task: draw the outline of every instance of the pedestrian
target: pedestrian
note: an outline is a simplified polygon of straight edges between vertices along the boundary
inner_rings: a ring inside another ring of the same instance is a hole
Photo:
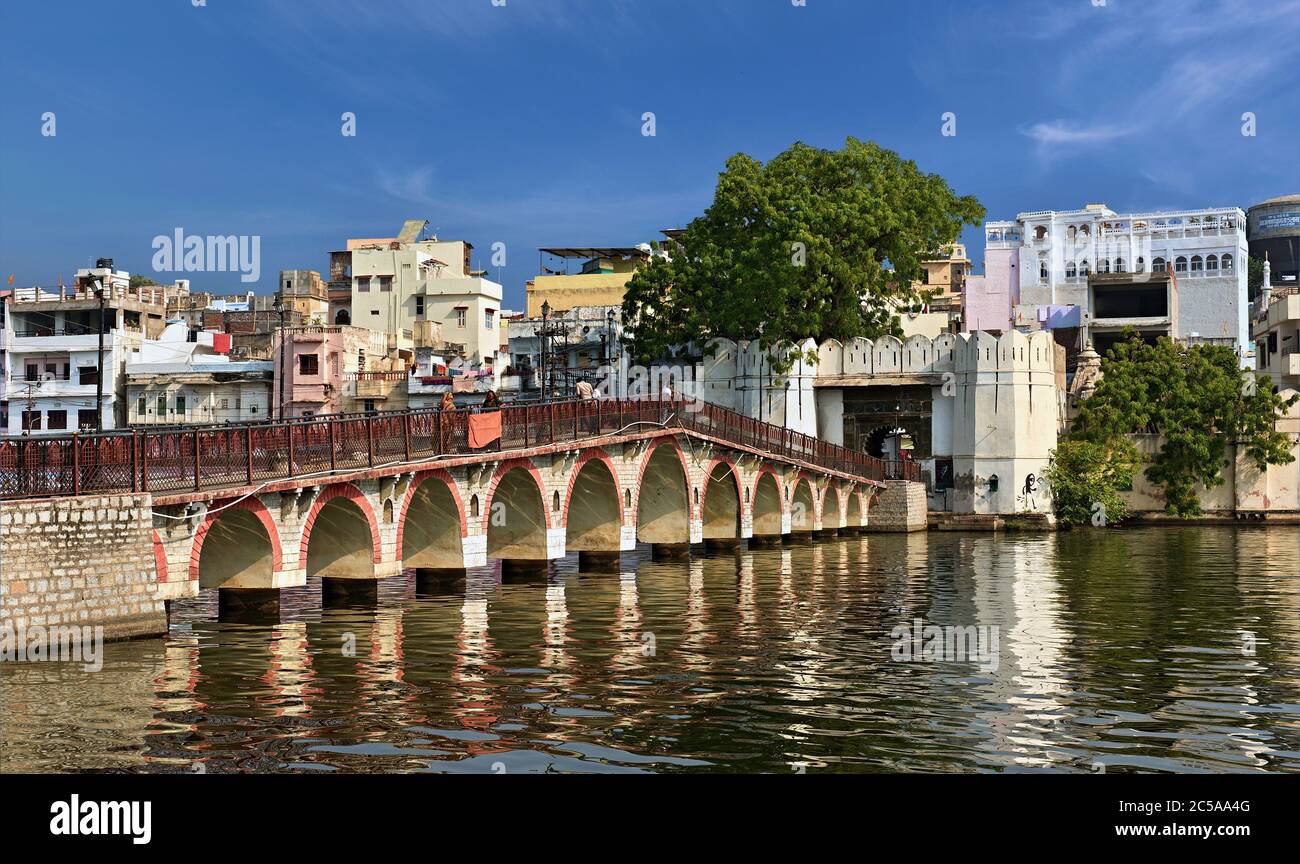
[[[576,386],[576,392],[580,400],[591,400],[593,397],[593,388],[591,383],[585,379],[579,381]]]
[[[494,390],[488,390],[482,405],[484,410],[501,408],[501,404],[499,398]]]

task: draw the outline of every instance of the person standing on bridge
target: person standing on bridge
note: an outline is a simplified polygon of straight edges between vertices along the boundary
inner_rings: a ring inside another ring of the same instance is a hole
[[[442,411],[454,411],[456,408],[452,394],[449,390],[448,392],[444,393],[439,408]]]
[[[576,386],[576,393],[580,400],[591,400],[593,397],[593,388],[591,383],[584,379],[578,382]]]

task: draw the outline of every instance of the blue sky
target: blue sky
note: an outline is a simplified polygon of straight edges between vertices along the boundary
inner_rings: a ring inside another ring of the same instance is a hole
[[[1300,0],[912,0],[810,0],[801,8],[786,0],[506,0],[275,0],[126,0],[6,4],[0,15],[0,279],[14,272],[17,285],[53,284],[101,254],[133,272],[151,272],[152,238],[182,228],[188,233],[261,236],[261,291],[272,291],[279,268],[327,269],[327,252],[351,237],[393,236],[405,218],[427,218],[445,239],[468,239],[485,267],[494,241],[507,243],[508,265],[500,275],[508,307],[521,308],[524,281],[537,273],[539,245],[633,245],[690,220],[708,205],[722,162],[736,151],[767,159],[795,141],[834,148],[849,134],[889,146],[984,203],[993,219],[1102,200],[1118,211],[1240,205],[1300,189]],[[194,288],[222,292],[242,289],[237,273],[195,273]],[[340,135],[342,113],[357,116],[356,137]],[[941,136],[942,114],[956,114],[957,136]],[[1245,111],[1258,118],[1255,137],[1240,134]],[[56,114],[56,136],[41,135],[44,112]],[[656,114],[656,136],[640,134],[646,111]],[[981,260],[979,231],[966,232],[973,259]]]

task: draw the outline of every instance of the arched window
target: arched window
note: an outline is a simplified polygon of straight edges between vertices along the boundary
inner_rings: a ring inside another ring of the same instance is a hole
[[[1166,272],[1167,263],[1162,257],[1156,257],[1153,262],[1153,272],[1158,273]]]
[[[1110,263],[1109,259],[1102,258],[1099,263],[1098,273],[1105,274],[1110,272]]]
[[[1186,257],[1182,256],[1178,256],[1175,261],[1175,273],[1183,273],[1187,272],[1188,264]]]
[[[1135,270],[1136,273],[1141,273],[1145,272],[1145,259],[1142,257],[1138,257],[1136,261],[1136,265]]]
[[[1205,268],[1207,272],[1213,271],[1217,271],[1219,267],[1218,257],[1212,254],[1207,256],[1206,261]]]
[[[1079,276],[1086,278],[1091,273],[1089,263],[1086,259],[1081,261],[1079,267]]]
[[[1222,270],[1226,272],[1233,270],[1233,259],[1231,254],[1224,254],[1221,259]]]
[[[1048,279],[1048,264],[1046,254],[1039,254],[1039,278],[1044,281]]]
[[[1046,236],[1046,232],[1047,230],[1045,226],[1037,226],[1035,229],[1035,239],[1044,239]]]
[[[1067,236],[1069,240],[1074,240],[1077,235],[1077,231],[1076,226],[1070,225],[1067,230]]]
[[[1081,226],[1080,231],[1084,236],[1090,236],[1090,226],[1085,224],[1086,225]]]
[[[1069,261],[1066,265],[1065,274],[1067,279],[1073,279],[1077,277],[1077,269],[1076,265],[1073,261]]]
[[[1115,273],[1126,273],[1126,262],[1121,258],[1117,258],[1115,261]]]
[[[1194,255],[1191,260],[1191,272],[1196,273],[1203,272],[1204,267],[1203,264],[1203,259],[1198,255]]]
[[[559,512],[560,510],[561,502],[559,492],[555,491],[553,494],[553,512]]]
[[[350,325],[350,314],[348,309],[339,309],[335,316],[334,323],[337,325]]]

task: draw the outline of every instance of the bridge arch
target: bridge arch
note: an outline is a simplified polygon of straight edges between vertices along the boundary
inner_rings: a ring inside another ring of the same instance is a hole
[[[769,464],[763,464],[755,481],[750,503],[751,521],[753,538],[779,538],[782,533],[783,500],[784,496],[781,479]]]
[[[703,539],[715,545],[735,545],[740,539],[741,491],[739,476],[733,463],[719,457],[712,462],[707,473],[702,505]]]
[[[641,463],[638,480],[636,502],[636,517],[637,539],[641,542],[655,544],[686,544],[690,542],[690,521],[692,514],[688,480],[689,474],[685,457],[675,439],[661,437],[651,448]]]
[[[621,545],[621,533],[624,517],[616,467],[606,452],[598,447],[582,451],[571,472],[563,509],[562,517],[566,532],[566,550],[572,552],[619,552]]]
[[[254,496],[232,502],[228,499],[212,503],[207,515],[196,531],[190,559],[190,578],[204,588],[274,588],[276,574],[281,571],[282,553],[275,521],[261,500]]]
[[[835,530],[842,529],[844,525],[845,509],[845,494],[841,489],[839,483],[831,482],[826,484],[821,497],[821,520],[823,529]]]
[[[465,510],[455,479],[444,468],[419,472],[412,480],[402,502],[396,537],[397,550],[404,567],[429,568],[461,568],[465,567],[463,538],[469,533]]]
[[[317,498],[304,521],[300,550],[300,562],[307,575],[340,578],[370,578],[374,576],[374,565],[381,561],[381,547],[378,520],[370,502],[358,488],[348,483],[327,486]]]
[[[811,478],[806,474],[800,474],[796,480],[793,495],[791,501],[791,534],[801,535],[810,534],[814,531],[817,519],[816,498]]]
[[[159,584],[169,582],[169,573],[167,563],[166,552],[159,533],[156,529],[152,531],[152,549],[155,562],[156,580]]]
[[[844,522],[843,526],[851,531],[858,531],[865,525],[864,512],[862,505],[862,492],[856,488],[850,488],[844,510]]]
[[[498,468],[485,497],[483,530],[487,537],[487,556],[500,559],[541,562],[548,560],[548,532],[551,526],[546,500],[544,483],[536,466],[528,459],[507,460]]]

